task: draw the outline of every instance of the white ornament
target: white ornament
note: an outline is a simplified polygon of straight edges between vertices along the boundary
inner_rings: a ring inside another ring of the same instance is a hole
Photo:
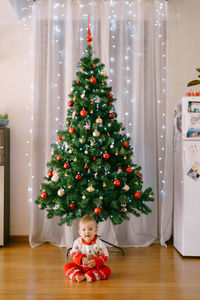
[[[94,146],[95,142],[96,141],[91,141],[90,139],[90,145],[93,146]]]
[[[72,116],[72,118],[75,118],[77,116],[77,112],[75,111],[73,111]]]
[[[88,154],[88,151],[86,150],[83,152],[86,154]]]
[[[65,146],[65,150],[69,148],[69,146],[67,142],[66,141],[64,142],[63,143],[64,148]]]
[[[90,130],[90,122],[88,121],[83,127],[85,128],[83,129]]]
[[[85,195],[83,196],[82,197],[83,200],[86,199],[86,196]]]
[[[95,101],[98,105],[100,102],[100,98],[99,98]]]
[[[53,176],[51,177],[51,181],[56,182],[60,179],[59,178],[58,171],[56,170],[53,171]]]
[[[122,135],[124,134],[124,131],[120,128],[119,134]]]
[[[127,185],[125,185],[122,189],[126,191],[129,191],[130,187]]]
[[[59,209],[59,204],[57,204],[52,208],[55,210]]]

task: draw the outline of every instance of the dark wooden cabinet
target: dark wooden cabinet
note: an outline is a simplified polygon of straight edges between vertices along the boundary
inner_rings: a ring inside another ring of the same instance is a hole
[[[0,246],[4,246],[9,242],[10,222],[10,129],[6,127],[0,127]]]

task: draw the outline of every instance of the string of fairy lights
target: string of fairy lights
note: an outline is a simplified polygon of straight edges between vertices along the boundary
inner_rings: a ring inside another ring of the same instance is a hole
[[[155,19],[154,23],[155,31],[155,38],[159,44],[160,86],[160,90],[157,96],[156,104],[160,127],[158,130],[158,140],[157,142],[159,146],[158,153],[159,189],[161,198],[164,197],[164,168],[165,146],[166,118],[165,108],[167,87],[167,66],[166,43],[166,29],[167,7],[166,0],[161,1],[155,1],[154,6],[155,12]],[[55,130],[54,134],[56,139],[56,132],[64,123],[63,117],[61,113],[62,109],[66,107],[66,91],[63,91],[63,82],[65,63],[65,53],[63,43],[63,36],[62,27],[60,21],[66,18],[66,0],[53,0],[45,5],[52,5],[51,10],[53,22],[52,45],[55,55],[56,70],[52,77],[51,88],[51,94],[53,95],[56,107],[54,118],[55,118]],[[129,109],[137,99],[134,98],[134,94],[132,82],[133,66],[133,51],[134,43],[137,38],[137,30],[136,21],[139,16],[137,14],[137,1],[123,1],[124,6],[123,8],[127,40],[124,50],[123,65],[123,74],[124,74],[122,94],[117,99],[123,98]],[[119,9],[120,1],[112,0],[107,0],[107,4],[109,9],[110,52],[108,72],[108,83],[115,89],[114,83],[118,74],[116,59],[117,59],[117,51],[119,44],[120,22]],[[34,23],[33,16],[36,12],[37,6],[37,1],[29,0],[24,0],[24,4],[21,8],[21,13],[24,29],[30,31],[30,50],[24,62],[27,68],[27,70],[24,75],[27,76],[34,58]],[[98,9],[98,0],[87,1],[77,0],[76,6],[80,9],[83,20],[79,29],[80,46],[84,44],[87,31],[87,23],[88,15],[86,12],[92,9]],[[26,146],[26,151],[25,155],[28,162],[28,165],[31,169],[31,145],[34,115],[33,114],[34,88],[34,81],[30,82],[30,98],[26,108],[29,116],[29,121],[30,127],[27,135]],[[134,121],[130,109],[126,110],[121,117],[121,121],[125,123],[126,132],[129,137],[133,135]],[[34,176],[32,173],[28,189],[30,203],[32,200],[32,185],[31,180],[34,180]],[[79,54],[83,55],[84,51]],[[95,31],[95,27],[91,30]]]

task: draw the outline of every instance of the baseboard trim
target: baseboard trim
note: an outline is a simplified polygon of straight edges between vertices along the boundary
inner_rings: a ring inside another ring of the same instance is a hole
[[[10,237],[10,241],[13,242],[29,242],[29,236],[27,235],[11,235]]]

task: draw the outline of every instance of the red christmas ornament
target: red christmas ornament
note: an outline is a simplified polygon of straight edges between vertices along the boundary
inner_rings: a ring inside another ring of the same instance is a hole
[[[83,108],[80,112],[80,114],[83,118],[84,117],[87,115],[87,111],[84,109]]]
[[[110,113],[109,116],[109,118],[113,119],[115,116],[115,114],[114,113]]]
[[[136,199],[140,199],[141,198],[141,194],[138,192],[137,191],[134,195],[134,196]]]
[[[75,104],[74,103],[71,99],[71,101],[68,101],[68,106],[71,107]]]
[[[107,134],[110,138],[110,133],[108,133]]]
[[[142,179],[143,175],[140,173],[137,174],[138,178]]]
[[[69,208],[70,206],[70,210],[74,210],[75,208],[75,204],[74,203],[70,203]]]
[[[96,161],[96,157],[93,157],[93,161]]]
[[[86,165],[85,163],[84,168],[87,169],[88,167],[87,163]]]
[[[109,104],[111,107],[112,103],[112,102],[110,102]]]
[[[113,98],[113,94],[111,93],[109,93],[108,98],[114,99]]]
[[[62,140],[62,136],[59,136],[58,139],[60,142]]]
[[[80,82],[81,81],[77,80],[77,84],[80,84]]]
[[[96,79],[93,75],[89,80],[91,84],[92,82],[92,84],[96,83]]]
[[[131,173],[132,172],[132,168],[131,167],[127,167],[126,170],[127,173]]]
[[[119,165],[118,170],[121,171],[122,169],[121,165],[120,167]]]
[[[53,176],[53,172],[50,170],[48,173],[48,177],[52,177]]]
[[[70,167],[69,163],[64,163],[64,168],[67,169]]]
[[[75,128],[71,126],[70,126],[68,131],[71,135],[72,134],[75,132]]]
[[[93,103],[95,102],[91,101],[91,105],[95,104]]]
[[[78,173],[75,177],[77,181],[78,179],[78,181],[82,179],[82,176],[79,174]]]
[[[47,193],[46,192],[42,192],[40,196],[41,196],[42,199],[46,199],[47,197]]]
[[[101,208],[100,207],[96,207],[94,210],[95,214],[99,215],[100,213],[101,215]]]
[[[93,65],[92,68],[95,69],[96,69],[96,65]]]
[[[90,45],[92,40],[90,28],[90,17],[88,14],[88,35],[86,39],[86,42],[87,40],[89,47]]]
[[[59,161],[61,160],[61,156],[59,155],[58,154],[56,159]]]
[[[125,141],[124,143],[124,147],[127,148],[129,147],[129,145],[128,141]]]
[[[120,181],[116,179],[116,180],[113,181],[113,183],[115,186],[119,186],[120,185]]]
[[[90,43],[92,42],[92,37],[90,36],[89,35],[86,39],[87,42]]]
[[[109,160],[110,155],[108,153],[104,153],[103,156],[103,158],[107,160],[108,158]]]

